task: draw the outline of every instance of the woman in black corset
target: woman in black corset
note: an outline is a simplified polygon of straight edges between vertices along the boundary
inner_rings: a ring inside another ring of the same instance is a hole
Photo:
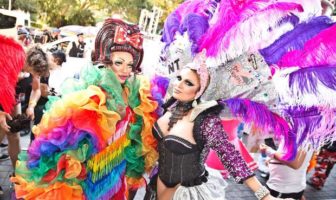
[[[219,157],[234,179],[238,182],[244,182],[249,188],[255,192],[257,199],[271,199],[269,192],[265,187],[261,185],[250,170],[240,154],[228,140],[227,136],[223,129],[218,113],[222,108],[217,101],[212,101],[200,103],[199,100],[208,85],[209,77],[204,63],[199,67],[193,63],[187,65],[180,73],[174,83],[172,98],[164,106],[167,111],[155,124],[153,128],[153,134],[158,141],[159,161],[159,166],[157,182],[157,199],[162,200],[214,199],[225,199],[225,183],[220,176],[216,176],[204,167],[204,162],[210,148],[216,151]]]

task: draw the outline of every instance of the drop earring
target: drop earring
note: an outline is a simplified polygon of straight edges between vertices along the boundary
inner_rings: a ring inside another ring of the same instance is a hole
[[[194,107],[194,109],[197,105],[197,100],[195,99],[192,103],[192,107]]]

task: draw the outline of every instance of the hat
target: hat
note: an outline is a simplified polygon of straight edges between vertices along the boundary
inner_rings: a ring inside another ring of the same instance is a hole
[[[20,35],[25,35],[29,34],[28,30],[24,28],[19,28],[17,34]]]
[[[134,60],[134,64],[133,71],[136,72],[140,72],[140,65],[142,61],[143,55],[143,49],[142,45],[143,41],[143,36],[140,31],[137,25],[129,24],[119,19],[107,18],[102,27],[97,34],[95,42],[95,58],[99,62],[104,64],[108,64],[112,63],[111,58],[113,52],[121,51],[126,52],[132,54]]]
[[[56,28],[55,28],[51,31],[54,33],[60,33],[62,31],[60,29]]]
[[[82,32],[78,33],[77,36],[80,36],[85,34]]]

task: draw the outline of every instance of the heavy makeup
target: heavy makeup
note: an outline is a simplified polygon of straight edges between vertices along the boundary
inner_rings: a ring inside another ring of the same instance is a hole
[[[124,84],[126,81],[131,75],[134,64],[133,55],[127,52],[113,52],[111,58],[112,62],[113,63],[107,66],[115,73],[115,74],[117,78],[121,84]]]
[[[179,101],[184,102],[189,102],[194,100],[196,95],[200,88],[200,82],[198,74],[193,70],[191,69],[186,68],[182,70],[181,70],[174,83],[173,92],[173,97]]]

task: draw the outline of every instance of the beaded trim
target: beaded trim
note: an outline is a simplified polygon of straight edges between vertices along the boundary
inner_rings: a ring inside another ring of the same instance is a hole
[[[264,186],[261,187],[254,193],[258,200],[261,200],[265,197],[270,194],[270,191]]]

